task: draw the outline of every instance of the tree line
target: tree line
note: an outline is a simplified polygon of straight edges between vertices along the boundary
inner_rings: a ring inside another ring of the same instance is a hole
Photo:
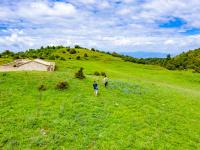
[[[169,54],[165,57],[167,58],[136,58],[119,54],[115,52],[114,51],[111,55],[113,56],[122,58],[125,61],[127,61],[140,64],[145,64],[158,65],[166,68],[169,70],[184,70],[191,69],[195,72],[200,73],[200,47],[199,49],[191,50],[190,50],[187,52],[183,52],[180,54],[174,57],[170,57],[172,56]]]

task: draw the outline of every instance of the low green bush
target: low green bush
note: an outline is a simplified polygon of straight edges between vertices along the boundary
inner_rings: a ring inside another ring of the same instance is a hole
[[[84,79],[85,77],[85,76],[83,72],[83,68],[82,67],[78,70],[79,71],[75,73],[75,78]]]
[[[69,83],[66,81],[61,81],[63,82],[59,82],[56,86],[56,88],[62,90],[70,88],[69,87]]]
[[[100,76],[100,74],[97,70],[96,72],[95,70],[94,75],[99,76]]]
[[[46,91],[47,89],[47,87],[46,86],[42,84],[43,85],[39,85],[38,88],[39,91]]]

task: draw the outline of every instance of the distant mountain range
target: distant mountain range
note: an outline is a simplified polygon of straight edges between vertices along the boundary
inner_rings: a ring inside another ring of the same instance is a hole
[[[120,54],[131,56],[137,58],[166,58],[167,54],[167,53],[152,52],[137,51],[135,52],[121,52]]]

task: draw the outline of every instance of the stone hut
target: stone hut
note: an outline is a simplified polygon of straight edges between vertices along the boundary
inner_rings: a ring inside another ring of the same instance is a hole
[[[54,71],[55,69],[55,62],[49,62],[39,59],[32,60],[22,59],[18,59],[20,60],[15,60],[15,61],[8,64],[6,64],[2,66],[0,66],[0,71]]]

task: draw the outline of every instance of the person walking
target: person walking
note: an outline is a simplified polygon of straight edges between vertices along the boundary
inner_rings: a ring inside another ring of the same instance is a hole
[[[108,84],[108,80],[109,80],[107,76],[105,74],[105,78],[104,76],[103,80],[104,85],[107,89]]]
[[[93,85],[94,91],[94,95],[97,96],[98,94],[98,85],[96,81],[94,81]]]

